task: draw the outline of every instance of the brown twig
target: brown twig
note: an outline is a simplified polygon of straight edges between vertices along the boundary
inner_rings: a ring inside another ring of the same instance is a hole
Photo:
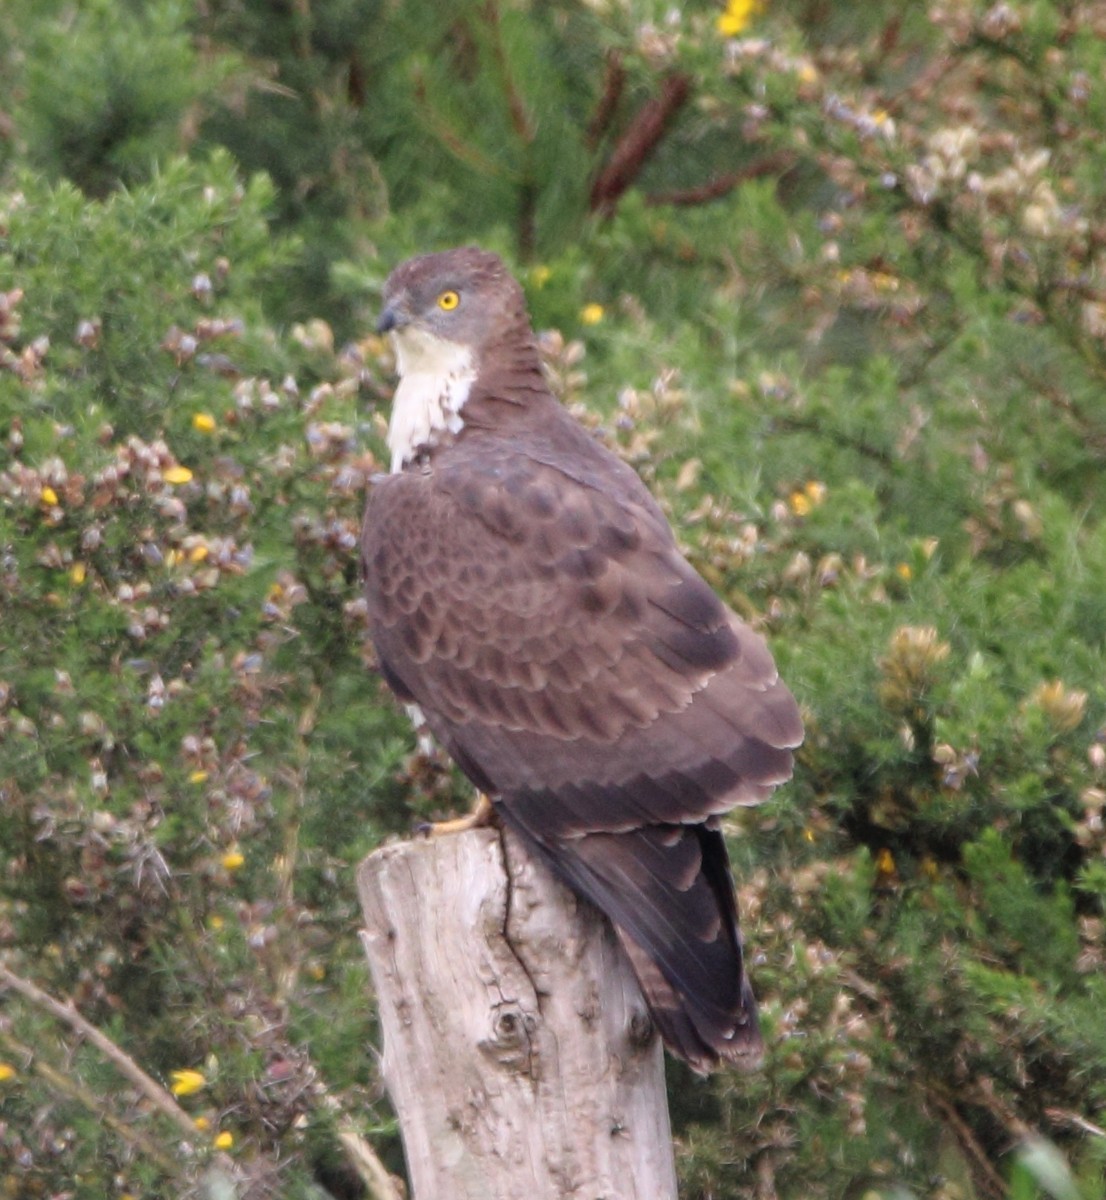
[[[590,194],[590,210],[609,217],[614,211],[620,198],[639,176],[645,164],[656,149],[672,120],[689,98],[691,90],[690,76],[677,72],[669,75],[663,80],[660,93],[644,103],[633,119],[628,129],[617,142],[606,164],[595,179]]]
[[[993,1196],[996,1200],[1006,1194],[1005,1183],[976,1137],[972,1129],[960,1114],[952,1100],[931,1084],[926,1090],[929,1097],[941,1111],[943,1117],[951,1127],[954,1135],[977,1172],[981,1191],[988,1196]]]
[[[360,110],[364,108],[367,100],[367,89],[366,73],[360,56],[355,52],[350,54],[348,61],[347,85],[346,89],[349,102],[355,109]]]
[[[431,134],[441,143],[445,150],[466,165],[479,172],[496,177],[502,177],[509,174],[503,167],[466,139],[432,104],[427,92],[426,83],[421,70],[415,70],[414,75],[414,86],[415,96]]]
[[[349,1160],[372,1200],[403,1200],[403,1193],[394,1178],[369,1144],[357,1131],[337,1100],[328,1093],[324,1092],[320,1096],[323,1104],[338,1120],[337,1135],[347,1153]]]
[[[945,57],[937,57],[905,88],[898,95],[890,97],[884,105],[884,109],[889,115],[894,116],[921,98],[933,95],[943,82],[946,76],[963,64],[960,58],[950,55]]]
[[[43,1060],[37,1052],[8,1033],[0,1031],[0,1044],[11,1057],[21,1060],[27,1070],[33,1071],[53,1090],[75,1101],[96,1115],[107,1127],[160,1168],[166,1174],[179,1179],[185,1176],[182,1165],[163,1152],[161,1148],[143,1133],[104,1109],[102,1098],[86,1088],[70,1075],[60,1071]]]
[[[9,988],[36,1006],[70,1027],[92,1044],[167,1117],[191,1140],[195,1140],[197,1132],[194,1122],[166,1089],[144,1072],[130,1056],[82,1016],[71,1002],[63,1003],[0,963],[0,986]]]
[[[486,0],[483,9],[489,55],[504,95],[513,130],[520,149],[519,158],[522,164],[518,187],[517,245],[520,258],[524,262],[532,259],[536,243],[536,219],[538,190],[535,182],[532,149],[536,134],[536,124],[516,83],[503,41],[500,10],[496,0]]]
[[[526,146],[533,142],[535,134],[534,124],[513,79],[502,40],[499,8],[494,0],[487,0],[484,9],[486,25],[490,35],[491,54],[506,97],[514,131],[521,143]]]
[[[695,205],[709,202],[722,197],[741,184],[747,181],[775,174],[781,174],[795,163],[795,156],[787,151],[780,151],[765,156],[735,171],[719,176],[705,184],[692,188],[646,195],[645,202],[649,206],[670,205]]]
[[[902,13],[895,13],[887,23],[881,33],[879,39],[879,59],[881,63],[894,52],[899,45],[903,20]]]
[[[1053,1124],[1074,1128],[1084,1133],[1097,1137],[1106,1138],[1106,1129],[1095,1124],[1080,1114],[1054,1107],[1044,1109],[1046,1115]]]
[[[594,150],[609,130],[625,86],[626,74],[621,55],[617,49],[610,49],[605,58],[604,73],[602,90],[595,110],[586,128],[586,145],[589,150]]]

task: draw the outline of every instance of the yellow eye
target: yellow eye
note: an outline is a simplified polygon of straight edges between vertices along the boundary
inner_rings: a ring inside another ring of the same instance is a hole
[[[459,294],[453,290],[446,290],[439,295],[437,299],[437,304],[442,310],[449,311],[454,309],[458,306],[460,299]]]

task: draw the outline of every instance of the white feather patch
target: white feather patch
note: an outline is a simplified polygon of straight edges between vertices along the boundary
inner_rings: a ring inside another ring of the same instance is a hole
[[[419,752],[426,756],[432,755],[436,748],[436,742],[430,730],[423,711],[419,705],[411,703],[404,706],[416,734]]]
[[[387,438],[391,456],[391,472],[395,473],[412,460],[419,446],[434,445],[442,433],[458,434],[464,425],[460,414],[475,377],[471,349],[412,327],[403,327],[392,334],[400,378],[395,394]]]

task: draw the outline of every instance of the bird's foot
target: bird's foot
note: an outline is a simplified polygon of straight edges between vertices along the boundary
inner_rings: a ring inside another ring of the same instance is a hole
[[[484,827],[493,823],[495,816],[494,804],[484,793],[480,793],[473,809],[465,816],[439,822],[428,822],[418,826],[417,832],[428,837],[434,837],[465,832],[471,829]]]

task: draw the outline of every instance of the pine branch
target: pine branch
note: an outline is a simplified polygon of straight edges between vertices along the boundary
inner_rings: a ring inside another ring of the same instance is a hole
[[[495,0],[486,0],[483,11],[490,55],[496,76],[503,92],[514,133],[520,145],[520,157],[523,167],[518,186],[517,242],[520,259],[527,262],[532,258],[536,242],[536,219],[538,190],[533,175],[532,148],[536,134],[536,127],[514,77],[503,41],[499,6]]]
[[[782,173],[795,163],[795,156],[787,151],[780,151],[765,156],[738,170],[719,176],[707,183],[694,188],[658,193],[652,193],[646,196],[645,203],[651,206],[668,205],[687,206],[705,203],[722,197],[741,184],[749,180]]]
[[[612,215],[620,198],[639,176],[646,163],[655,151],[673,119],[689,98],[691,90],[691,77],[681,73],[673,73],[663,80],[660,94],[645,102],[637,113],[625,134],[620,138],[607,162],[593,184],[590,196],[590,210],[608,217]]]
[[[594,113],[588,123],[586,130],[586,145],[589,150],[594,150],[609,130],[624,90],[626,75],[621,54],[615,49],[610,49],[605,58],[603,87]]]
[[[481,173],[499,177],[511,174],[470,142],[438,111],[431,104],[421,70],[416,70],[414,80],[414,92],[430,131],[448,152],[467,166]]]
[[[494,0],[488,0],[484,7],[485,19],[491,42],[491,54],[506,97],[513,129],[520,142],[525,146],[531,145],[535,136],[535,127],[512,76],[502,40],[499,9]]]

